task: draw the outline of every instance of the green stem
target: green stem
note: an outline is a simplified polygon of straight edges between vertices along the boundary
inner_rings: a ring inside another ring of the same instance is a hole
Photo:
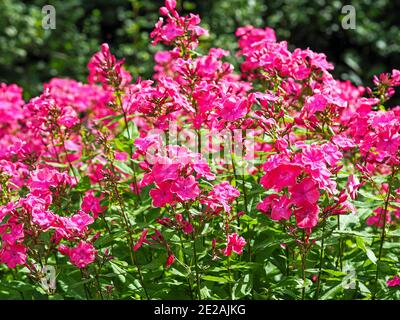
[[[144,283],[144,279],[140,266],[137,262],[135,258],[136,257],[132,252],[134,246],[134,242],[132,237],[130,228],[131,226],[127,217],[125,213],[124,206],[124,205],[116,184],[114,184],[114,190],[120,205],[121,211],[121,215],[122,219],[124,222],[127,233],[127,239],[129,243],[129,248],[130,258],[133,265],[135,265],[138,271],[140,279],[141,285],[145,294],[146,298],[149,300],[150,298],[147,291],[146,287]]]
[[[140,205],[142,202],[141,196],[138,187],[137,178],[136,167],[132,159],[133,152],[131,146],[128,153],[129,155],[129,163],[131,168],[133,172],[133,180],[135,191],[137,194]],[[125,129],[127,130],[127,133],[129,141],[131,140],[131,137],[128,124],[128,118],[122,104],[122,98],[120,93],[117,88],[116,90],[115,88],[116,98],[117,96],[117,102],[120,107],[122,111],[125,125]]]
[[[305,273],[306,261],[306,255],[307,253],[305,245],[305,232],[303,228],[302,240],[303,239],[302,244],[300,248],[301,252],[301,262],[302,280],[303,280],[302,287],[302,300],[305,300],[305,289],[306,277]]]
[[[65,138],[62,132],[61,133],[61,128],[59,128],[62,141],[62,143],[63,149],[65,153],[65,157],[68,163],[69,167],[69,168],[72,172],[73,175],[75,179],[75,182],[78,183],[78,180],[75,172],[71,162],[68,157],[68,153],[65,144]]]
[[[287,262],[286,269],[286,276],[290,276],[290,250],[288,245],[286,245],[286,250],[285,248],[286,254],[286,258]]]
[[[382,257],[383,247],[383,246],[385,239],[386,233],[387,215],[390,199],[395,171],[394,167],[392,167],[392,173],[389,181],[389,185],[386,200],[385,198],[385,203],[383,215],[383,223],[382,230],[380,238],[380,243],[378,256],[376,272],[375,277],[375,287],[374,292],[372,297],[373,301],[376,297],[376,294],[378,289],[379,267],[380,262]]]
[[[343,269],[343,242],[340,234],[339,233],[338,251],[338,257],[336,265],[336,268],[340,267],[340,271],[344,270]],[[339,232],[340,230],[340,215],[337,215],[337,228]]]
[[[192,244],[193,255],[195,267],[196,287],[198,299],[201,300],[200,285],[200,278],[199,273],[200,273],[198,264],[197,255],[197,251],[195,241],[195,231],[190,212],[189,211],[187,207],[186,209],[188,215],[189,223],[193,226],[193,230],[191,234],[192,242],[191,240]]]
[[[184,251],[184,245],[182,237],[182,235],[180,235],[180,242],[181,250],[183,259],[183,263],[184,261],[185,265],[189,265],[188,264],[185,252]],[[189,276],[187,279],[187,281],[189,286],[189,290],[191,298],[191,300],[195,300],[194,299],[193,291],[191,283]]]
[[[322,230],[321,248],[320,253],[319,269],[318,274],[317,287],[315,299],[318,300],[319,298],[320,289],[322,268],[323,263],[324,251],[324,239],[325,225],[324,223]]]
[[[227,267],[229,279],[228,285],[229,283],[229,296],[231,300],[233,300],[232,289],[232,283],[231,266],[230,257],[228,256],[227,266],[229,267]]]
[[[197,136],[197,140],[198,146],[197,145],[198,153],[201,154],[202,154],[202,144],[201,131],[198,129],[196,129]]]
[[[84,282],[83,285],[86,298],[86,300],[90,300],[90,293],[86,282]],[[84,280],[82,281],[86,281],[86,277],[85,277],[83,272],[84,271],[80,270],[82,279]]]
[[[104,298],[102,292],[101,284],[100,283],[98,274],[96,274],[96,281],[98,289],[99,295],[102,301],[103,299],[104,301]]]
[[[302,277],[303,281],[302,288],[302,300],[305,300],[305,284],[306,280],[305,271],[305,264],[306,256],[304,252],[303,251],[301,256],[302,264]],[[305,248],[301,249],[304,250],[304,249]]]

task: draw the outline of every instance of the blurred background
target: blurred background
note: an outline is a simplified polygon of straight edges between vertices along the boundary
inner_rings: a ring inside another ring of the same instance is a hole
[[[39,93],[42,88],[42,83],[53,77],[68,77],[85,82],[87,75],[87,62],[103,41],[109,43],[112,51],[119,58],[125,57],[127,67],[134,77],[151,77],[153,66],[153,53],[159,49],[150,45],[149,35],[159,16],[158,8],[164,4],[163,0],[36,0],[29,1],[12,0],[0,0],[0,82],[16,83],[24,88],[26,99]],[[394,68],[400,68],[400,0],[351,0],[347,1],[329,0],[178,0],[178,9],[185,13],[192,12],[199,14],[202,19],[202,26],[210,30],[210,37],[201,44],[200,51],[216,46],[235,51],[236,41],[234,34],[237,27],[249,24],[259,27],[269,26],[275,29],[279,40],[287,40],[291,47],[309,48],[317,52],[324,52],[335,66],[334,76],[344,80],[349,79],[356,84],[370,85],[373,74],[390,71]],[[56,8],[56,30],[46,30],[42,29],[42,7],[48,3]],[[342,6],[351,4],[356,10],[356,29],[344,30],[340,24],[344,16],[341,12]],[[237,67],[233,56],[230,61]]]

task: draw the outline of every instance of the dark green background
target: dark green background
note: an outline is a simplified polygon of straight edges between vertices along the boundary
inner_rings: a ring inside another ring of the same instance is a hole
[[[118,58],[126,57],[128,68],[135,76],[150,77],[153,69],[153,53],[160,48],[149,46],[149,35],[159,15],[158,10],[164,1],[152,0],[36,0],[31,1],[9,0],[0,0],[0,82],[16,83],[24,87],[26,98],[41,91],[42,83],[53,77],[70,77],[84,82],[87,75],[86,63],[102,42],[108,42]],[[299,0],[213,0],[181,1],[177,3],[181,11],[199,13],[202,19],[202,25],[210,30],[211,37],[202,43],[200,50],[204,51],[213,45],[231,50],[236,50],[235,29],[248,23],[259,27],[269,26],[277,30],[278,40],[287,40],[292,47],[309,48],[315,51],[327,54],[329,60],[335,64],[335,76],[344,79],[351,79],[354,83],[369,85],[372,79],[372,75],[400,67],[400,0],[355,0],[351,1]],[[356,17],[357,25],[355,30],[344,30],[341,26],[341,8],[348,3],[356,8]],[[44,4],[52,4],[56,9],[56,30],[44,30],[41,25],[43,15],[41,9]]]

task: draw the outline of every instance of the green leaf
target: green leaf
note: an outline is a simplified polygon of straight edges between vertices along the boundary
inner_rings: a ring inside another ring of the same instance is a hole
[[[132,169],[130,168],[126,162],[116,160],[114,163],[115,167],[116,167],[124,173],[131,175],[135,174],[134,173]]]
[[[246,296],[250,294],[253,286],[253,282],[252,278],[250,274],[246,274],[234,285],[233,290],[233,299],[239,299]]]
[[[333,287],[329,290],[322,296],[321,295],[321,300],[326,300],[331,298],[333,299],[337,293],[343,289],[342,283],[339,283],[339,284]]]
[[[322,271],[334,276],[340,278],[347,275],[345,274],[347,273],[340,271],[328,269],[322,269]]]
[[[360,237],[356,237],[356,243],[358,248],[365,252],[369,260],[374,264],[376,264],[377,260],[377,259],[374,253],[370,248],[366,246],[365,241]]]
[[[53,167],[62,168],[67,168],[68,166],[68,164],[66,164],[55,162],[46,162],[46,164]]]
[[[86,192],[87,190],[91,189],[91,185],[90,180],[88,176],[84,176],[79,182],[75,188],[73,189],[76,191],[82,192]]]
[[[227,278],[223,277],[212,276],[210,275],[206,275],[201,278],[203,280],[214,282],[223,283],[227,283],[231,281]]]
[[[366,253],[370,261],[374,264],[376,264],[377,260],[377,259],[374,253],[370,248],[366,248]]]

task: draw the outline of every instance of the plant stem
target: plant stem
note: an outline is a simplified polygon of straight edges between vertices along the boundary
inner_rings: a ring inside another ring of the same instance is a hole
[[[188,215],[189,223],[193,226],[193,230],[191,234],[192,242],[191,240],[192,244],[193,256],[194,260],[196,276],[196,287],[198,299],[201,300],[200,285],[199,269],[197,257],[197,253],[195,241],[195,230],[192,221],[191,215],[187,207],[186,210]]]
[[[231,266],[230,258],[228,255],[228,259],[227,264],[228,266],[227,270],[228,268],[229,283],[228,281],[229,287],[229,296],[231,300],[233,300],[232,289],[232,283]]]
[[[302,300],[305,300],[305,284],[306,280],[305,271],[305,265],[306,255],[303,251],[301,256],[302,262],[302,277],[303,281],[302,290]],[[304,250],[304,249],[305,248],[301,249]]]
[[[324,223],[322,230],[321,248],[320,253],[319,269],[318,274],[317,287],[315,299],[318,300],[319,298],[320,289],[321,279],[321,274],[323,261],[324,253],[324,239],[325,225]]]
[[[133,172],[133,180],[135,191],[136,193],[137,191],[138,200],[141,205],[142,201],[138,187],[136,170],[134,162],[132,160],[132,156],[133,154],[131,146],[128,153],[129,155],[129,160],[130,166]],[[125,125],[125,129],[127,130],[128,139],[131,140],[131,137],[128,124],[128,120],[126,112],[123,107],[122,102],[122,98],[120,93],[117,88],[115,91],[117,99],[117,102],[120,107],[122,111]]]
[[[98,274],[96,274],[96,281],[98,289],[99,295],[102,301],[103,299],[104,301],[104,298],[102,292],[101,285],[100,283]]]
[[[137,262],[135,258],[136,257],[132,252],[134,246],[134,242],[131,233],[130,227],[131,227],[128,219],[125,213],[124,206],[116,184],[114,182],[114,190],[120,205],[122,219],[124,222],[127,233],[127,239],[129,243],[129,248],[130,258],[133,265],[135,265],[138,271],[142,288],[143,288],[146,297],[149,301],[150,298],[144,284],[144,279],[140,266]]]
[[[142,273],[141,268],[139,263],[137,263],[136,258],[136,254],[132,254],[132,252],[130,249],[131,259],[133,262],[137,269],[139,274],[141,284],[144,291],[145,295],[148,300],[150,300],[150,298],[147,291],[146,286],[144,284],[144,278]]]
[[[184,265],[188,265],[186,256],[184,250],[184,245],[181,233],[180,236],[180,243],[181,249],[183,260],[183,262],[186,264]],[[191,295],[191,300],[194,300],[194,297],[192,287],[189,276],[187,279],[189,287],[190,297]]]
[[[287,263],[286,268],[286,276],[289,276],[290,274],[290,250],[287,244],[286,246],[286,250],[285,248],[286,254]]]
[[[392,190],[392,186],[395,173],[395,170],[393,166],[392,168],[392,173],[389,181],[389,185],[387,195],[385,201],[385,203],[383,215],[383,223],[382,230],[380,238],[380,243],[378,256],[376,272],[375,277],[375,287],[374,292],[372,297],[373,301],[376,297],[376,294],[378,289],[379,267],[382,255],[384,240],[385,242],[386,231],[387,217],[388,207]]]
[[[198,129],[196,129],[197,139],[198,147],[197,145],[197,150],[199,154],[202,154],[202,144],[201,131]]]
[[[90,300],[89,295],[90,297],[90,293],[88,289],[87,284],[88,283],[84,282],[83,285],[86,298],[86,300]],[[85,276],[82,270],[80,269],[82,280],[83,278],[83,281],[86,281],[86,277]]]
[[[343,269],[343,264],[342,260],[343,252],[343,244],[340,233],[339,235],[338,252],[338,260],[337,258],[336,268],[340,267],[340,271],[344,270]],[[337,228],[339,232],[340,230],[340,215],[337,215]]]
[[[305,300],[305,287],[306,277],[305,273],[306,261],[306,253],[307,255],[305,244],[305,232],[303,228],[303,234],[302,236],[303,242],[300,248],[301,250],[301,260],[302,278],[303,282],[302,287],[302,300]]]
[[[68,157],[68,153],[65,144],[65,139],[64,135],[61,131],[61,128],[59,128],[62,142],[63,149],[65,153],[65,157],[68,163],[69,167],[69,168],[72,172],[73,175],[75,179],[75,182],[78,183],[78,180],[75,172],[71,162]]]

